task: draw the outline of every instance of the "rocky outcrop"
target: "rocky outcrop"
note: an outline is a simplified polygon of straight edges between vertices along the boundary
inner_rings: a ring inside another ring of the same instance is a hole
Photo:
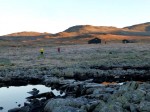
[[[107,85],[95,83],[91,82],[94,80],[77,81],[73,80],[61,79],[57,79],[55,78],[57,77],[53,78],[55,83],[53,83],[53,80],[50,80],[54,87],[56,86],[54,85],[60,85],[55,87],[60,90],[65,91],[65,96],[56,96],[53,94],[49,93],[45,93],[34,95],[29,98],[30,103],[25,103],[23,107],[9,110],[9,112],[35,112],[33,111],[40,112],[62,112],[66,111],[77,112],[149,112],[150,108],[150,83],[148,82],[137,82],[133,81],[115,84],[107,84]]]
[[[41,112],[45,110],[45,112],[56,112],[64,110],[64,111],[69,110],[75,112],[79,111],[84,112],[129,112],[127,111],[136,112],[149,112],[150,94],[149,71],[149,67],[123,67],[119,69],[118,67],[104,67],[94,66],[89,68],[90,70],[94,69],[95,70],[103,70],[107,71],[112,70],[125,70],[132,69],[141,71],[145,71],[138,74],[124,74],[117,72],[118,74],[108,74],[93,74],[87,73],[81,73],[73,72],[74,74],[68,77],[66,75],[68,74],[63,74],[63,76],[58,76],[52,72],[52,70],[47,67],[37,68],[36,69],[32,68],[28,68],[6,69],[0,71],[0,86],[18,85],[29,84],[43,84],[54,89],[54,88],[61,91],[61,93],[65,92],[65,96],[56,96],[48,92],[49,93],[38,94],[38,90],[31,91],[33,96],[29,97],[30,103],[25,103],[24,106],[16,109],[10,110],[10,112],[14,112],[19,110],[21,112],[31,112],[35,111],[37,112]],[[109,81],[110,84],[101,84],[102,81]],[[130,81],[135,79],[144,81],[146,82]],[[62,71],[66,68],[57,68]],[[110,82],[116,81],[113,83]],[[8,74],[6,75],[3,74]]]
[[[150,91],[147,91],[146,86],[150,86],[150,84],[145,84],[147,83],[140,84],[136,82],[129,82],[119,88],[115,93],[110,96],[104,106],[101,105],[103,104],[99,104],[95,109],[94,112],[97,112],[98,109],[98,112],[116,112],[114,111],[121,112],[127,111],[136,112],[149,112],[150,108],[149,110],[149,104],[150,102],[148,101],[147,101],[146,97],[149,93]],[[145,88],[142,87],[145,85]]]
[[[149,96],[150,90],[147,89],[148,85],[149,87],[150,85],[149,83],[142,83],[136,82],[132,81],[134,82],[127,82],[123,85],[119,86],[116,87],[116,85],[102,86],[96,86],[94,87],[90,86],[86,86],[89,84],[85,83],[82,89],[80,91],[86,90],[85,94],[80,95],[78,98],[72,97],[71,98],[67,97],[64,99],[61,98],[57,99],[52,99],[48,100],[46,105],[44,109],[45,109],[46,112],[55,112],[55,110],[62,108],[60,107],[64,108],[64,106],[70,110],[70,107],[75,108],[75,112],[78,110],[78,111],[89,112],[129,112],[127,111],[134,112],[139,112],[137,111],[144,112],[149,112],[149,104],[150,104],[149,100]]]
[[[80,111],[81,106],[86,105],[84,104],[88,103],[87,99],[81,98],[69,98],[61,99],[57,98],[59,99],[50,99],[46,105],[44,109],[45,111],[46,112],[56,112],[54,111],[58,112],[56,110],[61,107],[66,107],[70,109],[68,111],[71,109],[75,110],[75,112],[78,110]],[[74,108],[69,108],[72,107]]]

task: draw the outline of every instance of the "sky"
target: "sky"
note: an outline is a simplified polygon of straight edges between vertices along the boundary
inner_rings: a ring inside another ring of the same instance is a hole
[[[11,33],[25,31],[45,32],[52,33],[57,33],[63,31],[68,28],[72,26],[79,25],[84,25],[105,26],[112,26],[119,27],[119,28],[132,25],[146,22],[150,22],[150,0],[0,0],[0,35],[10,34]]]

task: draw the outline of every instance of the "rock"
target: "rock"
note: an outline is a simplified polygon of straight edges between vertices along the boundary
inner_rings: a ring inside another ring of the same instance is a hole
[[[0,77],[0,82],[6,82],[11,81],[11,78],[9,77]]]
[[[92,112],[124,112],[123,108],[119,105],[115,104],[106,104],[102,106],[101,105],[99,109],[97,108]]]
[[[84,81],[84,86],[82,87],[87,88],[100,88],[105,86],[103,84],[91,83],[85,83]]]
[[[142,101],[139,106],[139,111],[142,112],[150,112],[150,102],[146,101]]]
[[[101,112],[98,110],[101,110],[106,104],[104,101],[100,100],[96,107],[93,111],[94,112]]]
[[[24,106],[30,106],[30,103],[24,102]]]
[[[93,89],[93,94],[96,94],[105,93],[103,92],[104,88],[93,88],[94,90]]]
[[[137,89],[139,90],[137,90],[125,92],[125,93],[121,95],[127,98],[126,99],[129,101],[127,102],[134,103],[140,103],[140,102],[144,97],[145,99],[144,95],[145,97],[146,92],[142,90]]]
[[[32,89],[32,91],[26,92],[34,96],[38,94],[39,92],[40,91],[36,89]]]
[[[119,89],[119,90],[128,91],[137,89],[139,85],[137,82],[133,81],[129,82],[125,83],[127,84],[121,86]]]
[[[71,84],[72,84],[76,81],[73,79],[69,79],[71,80],[60,80],[60,84],[64,85]]]
[[[118,103],[122,104],[123,107],[127,107],[129,104],[129,102],[127,98],[125,98],[127,97],[123,95],[123,96],[112,95],[108,100],[107,102],[109,102],[113,104],[115,102],[120,102]]]
[[[150,102],[150,92],[148,92],[145,97],[145,101],[146,100]]]
[[[43,80],[45,81],[43,81],[45,85],[46,85],[59,84],[60,80],[59,78],[55,77],[49,77],[45,79]]]
[[[100,112],[124,112],[122,107],[118,105],[113,104],[109,104],[109,105],[105,107],[105,106],[102,108]]]
[[[100,94],[105,93],[103,94],[107,93],[111,93],[111,94],[116,90],[113,88],[107,87],[103,88],[105,87],[101,88],[95,88],[95,91],[94,89],[93,94]]]
[[[140,84],[138,88],[147,92],[150,92],[150,83],[144,83]]]
[[[108,99],[108,102],[115,102],[115,101],[119,102],[124,106],[122,107],[126,107],[130,106],[127,104],[132,103],[136,103],[134,104],[140,103],[141,100],[145,99],[146,91],[142,90],[138,88],[137,89],[138,85],[136,82],[130,82],[125,85],[121,86],[120,87],[118,91],[114,91],[116,92]]]
[[[5,85],[5,83],[1,83],[1,80],[0,83],[0,87],[6,86]]]
[[[22,109],[18,108],[16,108],[8,110],[8,112],[18,112]]]
[[[107,93],[106,94],[102,93],[104,94],[93,94],[87,95],[84,97],[91,99],[97,99],[105,101],[107,101],[111,94]]]
[[[46,92],[44,93],[43,93],[32,96],[27,97],[28,100],[32,99],[45,97],[47,99],[54,98],[55,96],[53,92]]]
[[[86,104],[87,103],[88,103],[87,99],[83,98],[67,98],[65,99],[60,98],[56,99],[50,99],[44,108],[44,109],[46,112],[50,112],[53,111],[54,108],[64,106],[70,106],[76,108],[80,108],[81,106]]]
[[[29,110],[29,112],[41,112],[43,109],[43,102],[42,104],[41,100],[35,99],[34,98],[30,104],[30,106],[26,106],[25,110],[26,109],[29,109],[26,107],[30,107]]]
[[[19,112],[30,112],[30,107],[28,106],[23,106],[25,107],[21,107]]]
[[[85,110],[81,109],[68,106],[59,106],[61,107],[57,107],[52,110],[53,111],[47,111],[50,112],[88,112]]]
[[[22,104],[18,104],[18,107],[22,106],[20,105]]]
[[[133,112],[139,112],[137,110],[137,106],[134,104],[130,104],[130,111]]]
[[[95,89],[96,88],[89,88],[85,91],[86,95],[91,94],[92,94]],[[98,92],[99,92],[99,91],[98,90]]]
[[[86,110],[89,112],[94,110],[96,107],[100,102],[101,101],[92,101],[94,102],[89,102],[89,104],[87,104]],[[85,110],[85,109],[84,108],[84,110]]]
[[[131,97],[133,103],[140,103],[141,100],[145,98],[146,92],[142,90],[138,89],[134,91],[133,91],[132,95],[132,99]]]
[[[0,110],[3,110],[3,107],[0,107]]]

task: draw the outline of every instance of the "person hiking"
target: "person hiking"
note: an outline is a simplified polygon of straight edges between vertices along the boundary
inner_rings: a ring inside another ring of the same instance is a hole
[[[60,48],[57,48],[57,50],[60,54]]]
[[[42,47],[40,50],[40,54],[43,55],[44,53],[44,49]]]
[[[39,54],[38,59],[44,59],[45,58],[44,53],[44,49],[42,47],[39,51],[40,55]]]

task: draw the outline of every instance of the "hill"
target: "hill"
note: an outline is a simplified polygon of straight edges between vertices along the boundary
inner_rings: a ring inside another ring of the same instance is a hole
[[[99,26],[85,25],[76,25],[78,26],[74,26],[69,28],[64,31],[64,32],[68,32],[68,33],[72,32],[83,33],[96,33],[97,32],[106,33],[118,30],[120,29],[115,27],[109,26],[111,27],[105,26]]]
[[[58,33],[59,36],[66,37],[68,35],[77,36],[75,35],[88,34],[110,34],[117,35],[132,36],[150,36],[150,22],[146,22],[148,23],[144,23],[130,26],[122,28],[118,28],[110,26],[99,26],[83,25],[79,25],[71,27],[65,30],[63,31],[65,32]]]
[[[145,32],[150,32],[150,22],[145,22],[147,23],[138,24],[126,27],[123,28],[125,29],[136,31]]]
[[[62,32],[61,32],[54,34],[47,33],[31,32],[19,32],[6,35],[4,36],[14,36],[12,37],[20,36],[18,37],[25,36],[23,37],[28,36],[41,36],[45,35],[46,37],[46,35],[52,37],[57,37],[55,38],[60,37],[58,38],[65,37],[70,37],[79,35],[88,34],[108,34],[119,35],[136,36],[150,36],[150,22],[145,23],[139,24],[138,24],[130,26],[129,26],[122,28],[118,28],[110,26],[100,26],[84,25],[78,25],[70,27]]]
[[[46,33],[32,32],[33,31],[28,32],[24,31],[25,32],[18,32],[6,35],[4,36],[37,36],[46,35],[50,33]]]
[[[110,26],[101,26],[83,25],[79,25],[73,26],[61,32],[54,34],[47,33],[31,32],[20,32],[9,34],[4,36],[0,36],[0,45],[5,43],[8,45],[10,45],[10,43],[14,45],[16,45],[16,43],[20,45],[30,45],[28,46],[37,45],[44,45],[46,46],[53,45],[76,44],[84,44],[88,43],[89,40],[94,38],[98,38],[102,39],[102,42],[106,41],[109,42],[120,42],[124,39],[132,40],[136,40],[136,42],[150,42],[150,22],[146,22],[148,23],[144,23],[130,26],[122,28],[118,28]]]

